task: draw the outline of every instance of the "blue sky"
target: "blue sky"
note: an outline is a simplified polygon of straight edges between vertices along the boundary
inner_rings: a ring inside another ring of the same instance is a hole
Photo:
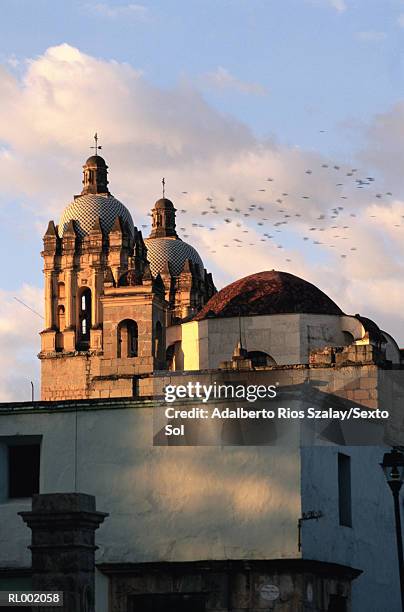
[[[397,0],[360,0],[343,2],[299,0],[195,0],[191,2],[170,0],[138,3],[109,2],[3,0],[0,28],[2,58],[31,58],[41,54],[47,47],[66,42],[91,55],[129,63],[142,69],[151,82],[169,87],[183,78],[194,79],[221,66],[241,80],[259,83],[270,93],[249,98],[231,91],[203,91],[207,99],[221,110],[239,117],[262,136],[272,135],[284,142],[322,150],[350,154],[352,134],[347,134],[343,127],[348,122],[360,126],[375,114],[382,111],[403,95],[403,44],[404,30],[399,21],[404,9],[403,3]],[[327,138],[319,136],[319,128],[328,130]]]
[[[64,206],[81,187],[81,170],[95,130],[99,131],[109,167],[112,192],[128,206],[138,227],[148,225],[148,211],[159,194],[161,176],[167,177],[167,192],[181,211],[178,224],[187,240],[197,247],[219,286],[256,270],[278,268],[303,276],[326,291],[346,311],[369,315],[404,344],[404,318],[401,300],[404,290],[404,179],[404,0],[290,0],[94,1],[2,0],[0,26],[0,223],[2,230],[0,257],[14,263],[4,267],[0,284],[0,347],[26,343],[0,375],[0,394],[8,398],[18,369],[25,368],[36,378],[38,366],[27,356],[38,351],[37,333],[41,324],[12,299],[17,296],[36,309],[41,309],[41,238],[50,217],[57,221]],[[213,197],[223,212],[222,217],[202,216],[208,197]],[[247,216],[227,210],[232,200],[245,212],[253,202],[258,206]],[[376,177],[361,192],[355,177]],[[357,175],[347,178],[351,168],[357,168]],[[336,217],[331,208],[343,205]],[[232,217],[228,225],[224,224],[223,214]],[[207,227],[219,219],[214,232]]]

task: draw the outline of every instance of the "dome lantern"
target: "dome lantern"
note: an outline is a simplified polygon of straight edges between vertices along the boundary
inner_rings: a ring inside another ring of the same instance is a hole
[[[118,216],[131,237],[135,237],[135,230],[131,214],[127,208],[108,191],[107,168],[105,160],[98,153],[99,146],[96,138],[96,154],[88,158],[84,166],[83,190],[80,195],[75,195],[73,199],[64,210],[61,217],[58,229],[59,236],[62,237],[70,221],[73,221],[79,238],[82,239],[92,231],[97,221],[105,234],[109,234]]]
[[[83,189],[80,195],[97,194],[104,194],[109,195],[107,174],[108,167],[104,159],[98,155],[94,155],[87,159],[87,160],[83,167]]]
[[[95,152],[95,154],[88,158],[83,167],[83,189],[80,195],[97,194],[104,194],[109,195],[107,174],[108,167],[104,159],[98,155],[98,151],[102,148],[98,143],[98,136],[96,132],[94,136],[95,145],[91,147]]]
[[[152,229],[149,238],[178,238],[176,231],[176,210],[171,200],[167,199],[165,196],[165,178],[162,179],[163,193],[163,197],[156,202],[152,210]]]

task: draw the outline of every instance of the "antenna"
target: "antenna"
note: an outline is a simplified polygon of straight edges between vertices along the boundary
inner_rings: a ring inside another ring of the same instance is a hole
[[[163,176],[161,183],[162,181],[162,193],[164,199],[165,197],[165,179]]]
[[[90,149],[94,149],[95,151],[95,156],[99,155],[98,154],[98,150],[101,150],[102,148],[102,146],[98,145],[98,136],[97,131],[94,136],[94,139],[95,145],[90,147]]]
[[[241,319],[241,307],[239,307],[238,312],[239,331],[239,337],[240,349],[242,349],[242,336]]]

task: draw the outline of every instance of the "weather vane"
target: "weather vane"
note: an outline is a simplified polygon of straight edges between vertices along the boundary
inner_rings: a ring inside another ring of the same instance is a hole
[[[91,146],[90,148],[95,150],[95,154],[97,157],[98,153],[98,150],[101,150],[102,148],[102,146],[99,146],[98,143],[98,136],[97,131],[94,136],[95,146]]]
[[[162,189],[163,199],[165,196],[165,179],[163,176],[162,181]]]

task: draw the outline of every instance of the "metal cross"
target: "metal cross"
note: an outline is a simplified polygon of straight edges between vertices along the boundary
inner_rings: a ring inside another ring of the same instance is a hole
[[[95,146],[91,146],[90,149],[94,149],[95,150],[95,154],[97,157],[98,153],[98,150],[101,150],[102,148],[102,146],[99,146],[98,143],[98,136],[97,131],[94,136]]]
[[[162,181],[162,189],[163,199],[165,196],[165,179],[163,176]]]

